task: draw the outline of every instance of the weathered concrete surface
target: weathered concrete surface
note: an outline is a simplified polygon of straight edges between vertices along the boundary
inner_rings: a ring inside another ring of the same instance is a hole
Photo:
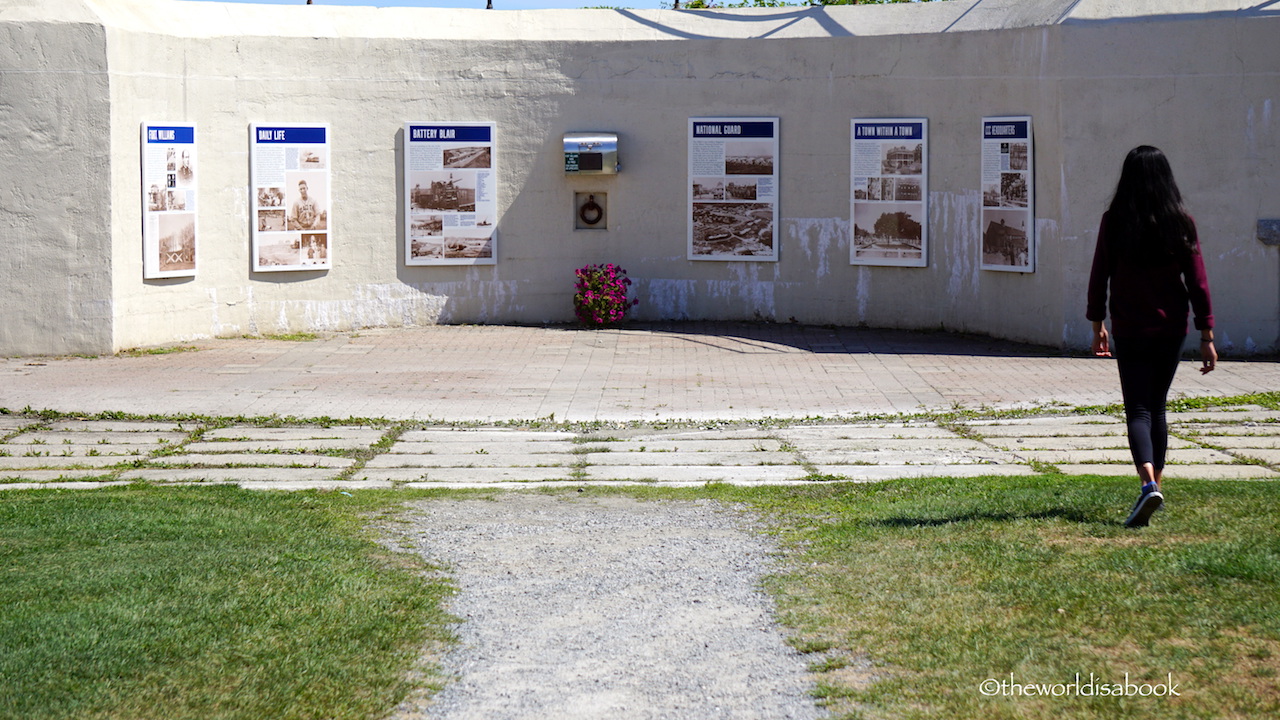
[[[0,256],[0,354],[93,352],[226,335],[469,322],[538,323],[571,319],[572,269],[591,262],[617,261],[631,273],[638,319],[795,319],[806,323],[963,330],[1063,347],[1084,346],[1083,293],[1096,227],[1125,151],[1141,142],[1167,150],[1201,229],[1223,344],[1243,352],[1273,348],[1280,333],[1280,250],[1256,240],[1257,218],[1280,216],[1280,122],[1273,117],[1280,76],[1279,13],[1251,0],[981,0],[903,5],[725,11],[503,11],[240,5],[152,0],[0,0],[0,227],[7,252]],[[398,167],[405,120],[486,119],[498,125],[499,263],[485,268],[403,266]],[[780,263],[688,262],[687,258],[685,119],[707,114],[781,117]],[[314,274],[249,273],[248,124],[286,121],[327,122],[333,127],[334,270]],[[905,115],[930,118],[930,257],[927,269],[849,266],[849,118]],[[138,130],[142,121],[191,121],[199,125],[201,206],[198,276],[190,280],[142,281]],[[1036,153],[1037,272],[1029,275],[978,270],[979,122],[985,114],[1032,114]],[[600,128],[620,133],[624,171],[611,179],[565,178],[557,154],[563,132]],[[574,191],[610,191],[610,229],[588,235],[571,230]]]
[[[257,489],[392,487],[518,487],[611,484],[696,485],[712,481],[748,485],[881,480],[910,477],[1023,475],[1047,472],[1116,476],[1133,475],[1124,438],[1103,437],[1090,432],[1102,418],[1072,423],[1073,418],[1022,418],[999,422],[1003,436],[979,441],[980,432],[998,426],[980,421],[940,424],[931,420],[750,428],[758,439],[743,439],[744,429],[672,429],[659,433],[668,447],[656,446],[652,432],[623,429],[607,442],[591,441],[592,433],[546,432],[548,446],[561,446],[566,435],[579,439],[578,449],[598,449],[593,452],[505,452],[507,436],[516,448],[538,444],[536,432],[500,429],[477,431],[409,431],[417,440],[361,445],[355,441],[375,434],[390,441],[401,428],[347,427],[336,430],[348,441],[348,455],[326,459],[295,454],[271,438],[249,443],[251,452],[208,454],[205,443],[174,441],[147,453],[112,455],[118,443],[104,442],[104,455],[91,458],[46,453],[61,446],[57,438],[80,435],[73,421],[60,422],[57,430],[34,418],[0,435],[0,489],[25,488],[36,482],[66,488],[71,480],[96,488],[104,481],[143,481],[157,483],[234,483]],[[1175,418],[1167,478],[1246,479],[1280,479],[1280,450],[1272,449],[1280,439],[1280,422],[1269,421],[1266,409],[1245,406],[1233,414],[1238,423],[1224,426],[1219,419]],[[319,430],[311,427],[262,429],[242,422],[216,431],[227,436],[290,434],[302,437]],[[835,451],[843,443],[866,442],[846,438],[887,433],[898,435],[878,451]],[[400,442],[422,447],[422,436],[448,437],[449,454],[398,453]],[[748,442],[774,445],[776,450],[741,449]],[[116,435],[127,436],[128,421],[113,424]],[[725,452],[708,450],[718,444],[739,449]],[[1059,429],[1060,434],[1045,436],[1046,427]],[[199,422],[190,428],[194,438],[202,427]]]
[[[113,158],[110,130],[114,115],[109,95],[109,64],[105,25],[84,3],[5,0],[0,3],[0,249],[0,354],[23,354],[98,351],[113,348],[116,312],[114,290],[114,247],[125,240],[113,231],[115,193],[111,174],[113,163],[128,163],[136,174],[138,152]],[[136,287],[140,282],[140,273],[129,279]]]

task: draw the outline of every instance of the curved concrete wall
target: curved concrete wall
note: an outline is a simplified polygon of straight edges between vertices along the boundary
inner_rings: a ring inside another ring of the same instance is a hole
[[[0,69],[0,225],[8,252],[0,258],[0,353],[96,352],[210,336],[453,322],[570,322],[573,269],[589,262],[618,261],[636,281],[637,319],[754,319],[972,331],[1069,348],[1087,344],[1083,297],[1096,229],[1126,150],[1143,142],[1166,149],[1201,228],[1222,336],[1239,351],[1274,349],[1280,330],[1280,251],[1256,239],[1257,219],[1280,216],[1275,96],[1280,85],[1280,10],[1228,0],[956,0],[930,4],[715,12],[637,11],[494,11],[231,5],[163,0],[0,0]],[[479,267],[405,267],[399,166],[404,121],[495,121],[500,168],[498,264]],[[694,115],[780,116],[780,262],[691,262],[686,259],[686,121]],[[254,123],[321,122],[332,125],[334,269],[320,273],[252,273],[249,254],[248,125]],[[927,269],[849,266],[849,118],[921,115],[930,119],[931,249]],[[141,122],[196,122],[199,140],[200,266],[196,279],[142,280],[138,129]],[[1036,162],[1037,271],[1032,275],[979,270],[979,127],[983,115],[1032,114]],[[614,178],[565,178],[559,153],[562,134],[582,130],[617,131],[624,171]],[[609,231],[573,231],[573,192],[609,192]]]

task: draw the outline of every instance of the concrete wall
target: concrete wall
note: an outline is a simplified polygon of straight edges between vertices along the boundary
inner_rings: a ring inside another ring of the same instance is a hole
[[[111,109],[108,98],[108,68],[104,29],[92,13],[72,5],[54,22],[39,2],[8,2],[0,6],[0,92],[0,354],[97,352],[113,346],[113,243],[124,242],[111,233],[113,192],[111,177]]]
[[[498,11],[230,5],[162,0],[0,0],[0,37],[42,46],[42,51],[0,52],[0,225],[8,252],[0,258],[0,353],[93,352],[219,335],[457,322],[570,322],[573,269],[589,262],[618,261],[636,281],[637,319],[753,319],[973,331],[1070,348],[1087,344],[1083,295],[1098,221],[1128,148],[1146,142],[1165,148],[1201,229],[1222,337],[1239,351],[1273,349],[1280,334],[1280,251],[1255,239],[1256,219],[1280,216],[1275,100],[1280,87],[1280,10],[1242,0],[966,0],[910,5],[710,12],[640,11]],[[403,122],[413,120],[496,121],[500,215],[497,266],[404,267],[400,164]],[[692,115],[780,116],[780,262],[691,262],[686,259],[686,121]],[[252,273],[249,254],[248,125],[255,122],[328,122],[332,127],[334,269],[326,272]],[[927,269],[849,266],[849,118],[921,115],[930,119],[931,248]],[[142,280],[138,129],[142,121],[189,121],[198,124],[200,236],[196,279]],[[979,271],[979,128],[982,115],[1029,114],[1035,119],[1037,271],[1028,275]],[[577,130],[619,132],[623,173],[608,180],[564,177],[560,137]],[[573,192],[608,191],[610,230],[573,231]]]

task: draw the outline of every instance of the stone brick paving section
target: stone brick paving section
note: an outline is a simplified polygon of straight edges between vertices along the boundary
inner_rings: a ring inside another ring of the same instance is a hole
[[[44,421],[36,417],[0,416],[0,488],[101,487],[103,483],[142,481],[165,484],[228,483],[259,489],[447,488],[614,485],[636,483],[681,486],[724,481],[747,485],[879,480],[902,477],[1011,475],[1044,472],[1122,476],[1131,474],[1122,421],[1109,415],[1077,415],[939,423],[931,420],[741,427],[653,429],[638,426],[580,433],[499,428],[416,428],[412,425],[259,427],[244,423],[162,423],[129,421]],[[1171,417],[1174,438],[1167,478],[1280,479],[1280,413],[1245,405],[1230,412],[1174,413]]]
[[[560,327],[456,326],[364,331],[299,342],[252,339],[222,339],[190,343],[196,352],[92,358],[12,358],[0,360],[0,408],[31,408],[93,413],[105,411],[232,416],[358,417],[486,422],[554,417],[556,421],[792,418],[947,409],[952,406],[1005,408],[1049,404],[1088,405],[1118,402],[1119,392],[1114,362],[988,339],[945,334],[776,324],[680,323],[639,325],[596,332]],[[1274,362],[1226,362],[1204,377],[1187,361],[1174,382],[1174,395],[1232,395],[1280,388],[1280,365]]]
[[[1113,362],[992,340],[943,334],[754,324],[674,324],[590,332],[566,328],[454,326],[341,334],[306,342],[236,339],[192,343],[193,351],[94,358],[9,358],[0,365],[0,453],[0,487],[93,487],[120,482],[231,483],[258,488],[460,487],[645,483],[692,485],[715,481],[755,484],[1056,472],[1113,475],[1131,474],[1122,418],[1109,415],[1074,415],[946,423],[896,416],[959,408],[1060,408],[1115,403],[1120,397]],[[1280,478],[1280,412],[1247,406],[1174,415],[1168,477]],[[1280,366],[1273,362],[1226,362],[1206,377],[1187,361],[1175,382],[1173,396],[1224,396],[1280,389]],[[44,420],[22,408],[75,413],[119,412],[188,420]],[[510,429],[500,423],[552,418],[558,421],[600,421],[591,432]],[[336,420],[306,423],[261,422],[270,416]]]

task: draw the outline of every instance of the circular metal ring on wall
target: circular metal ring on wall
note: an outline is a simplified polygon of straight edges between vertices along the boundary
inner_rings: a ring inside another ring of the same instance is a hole
[[[579,209],[579,217],[586,225],[596,225],[603,219],[603,209],[594,199],[594,195],[589,195],[588,200]]]

